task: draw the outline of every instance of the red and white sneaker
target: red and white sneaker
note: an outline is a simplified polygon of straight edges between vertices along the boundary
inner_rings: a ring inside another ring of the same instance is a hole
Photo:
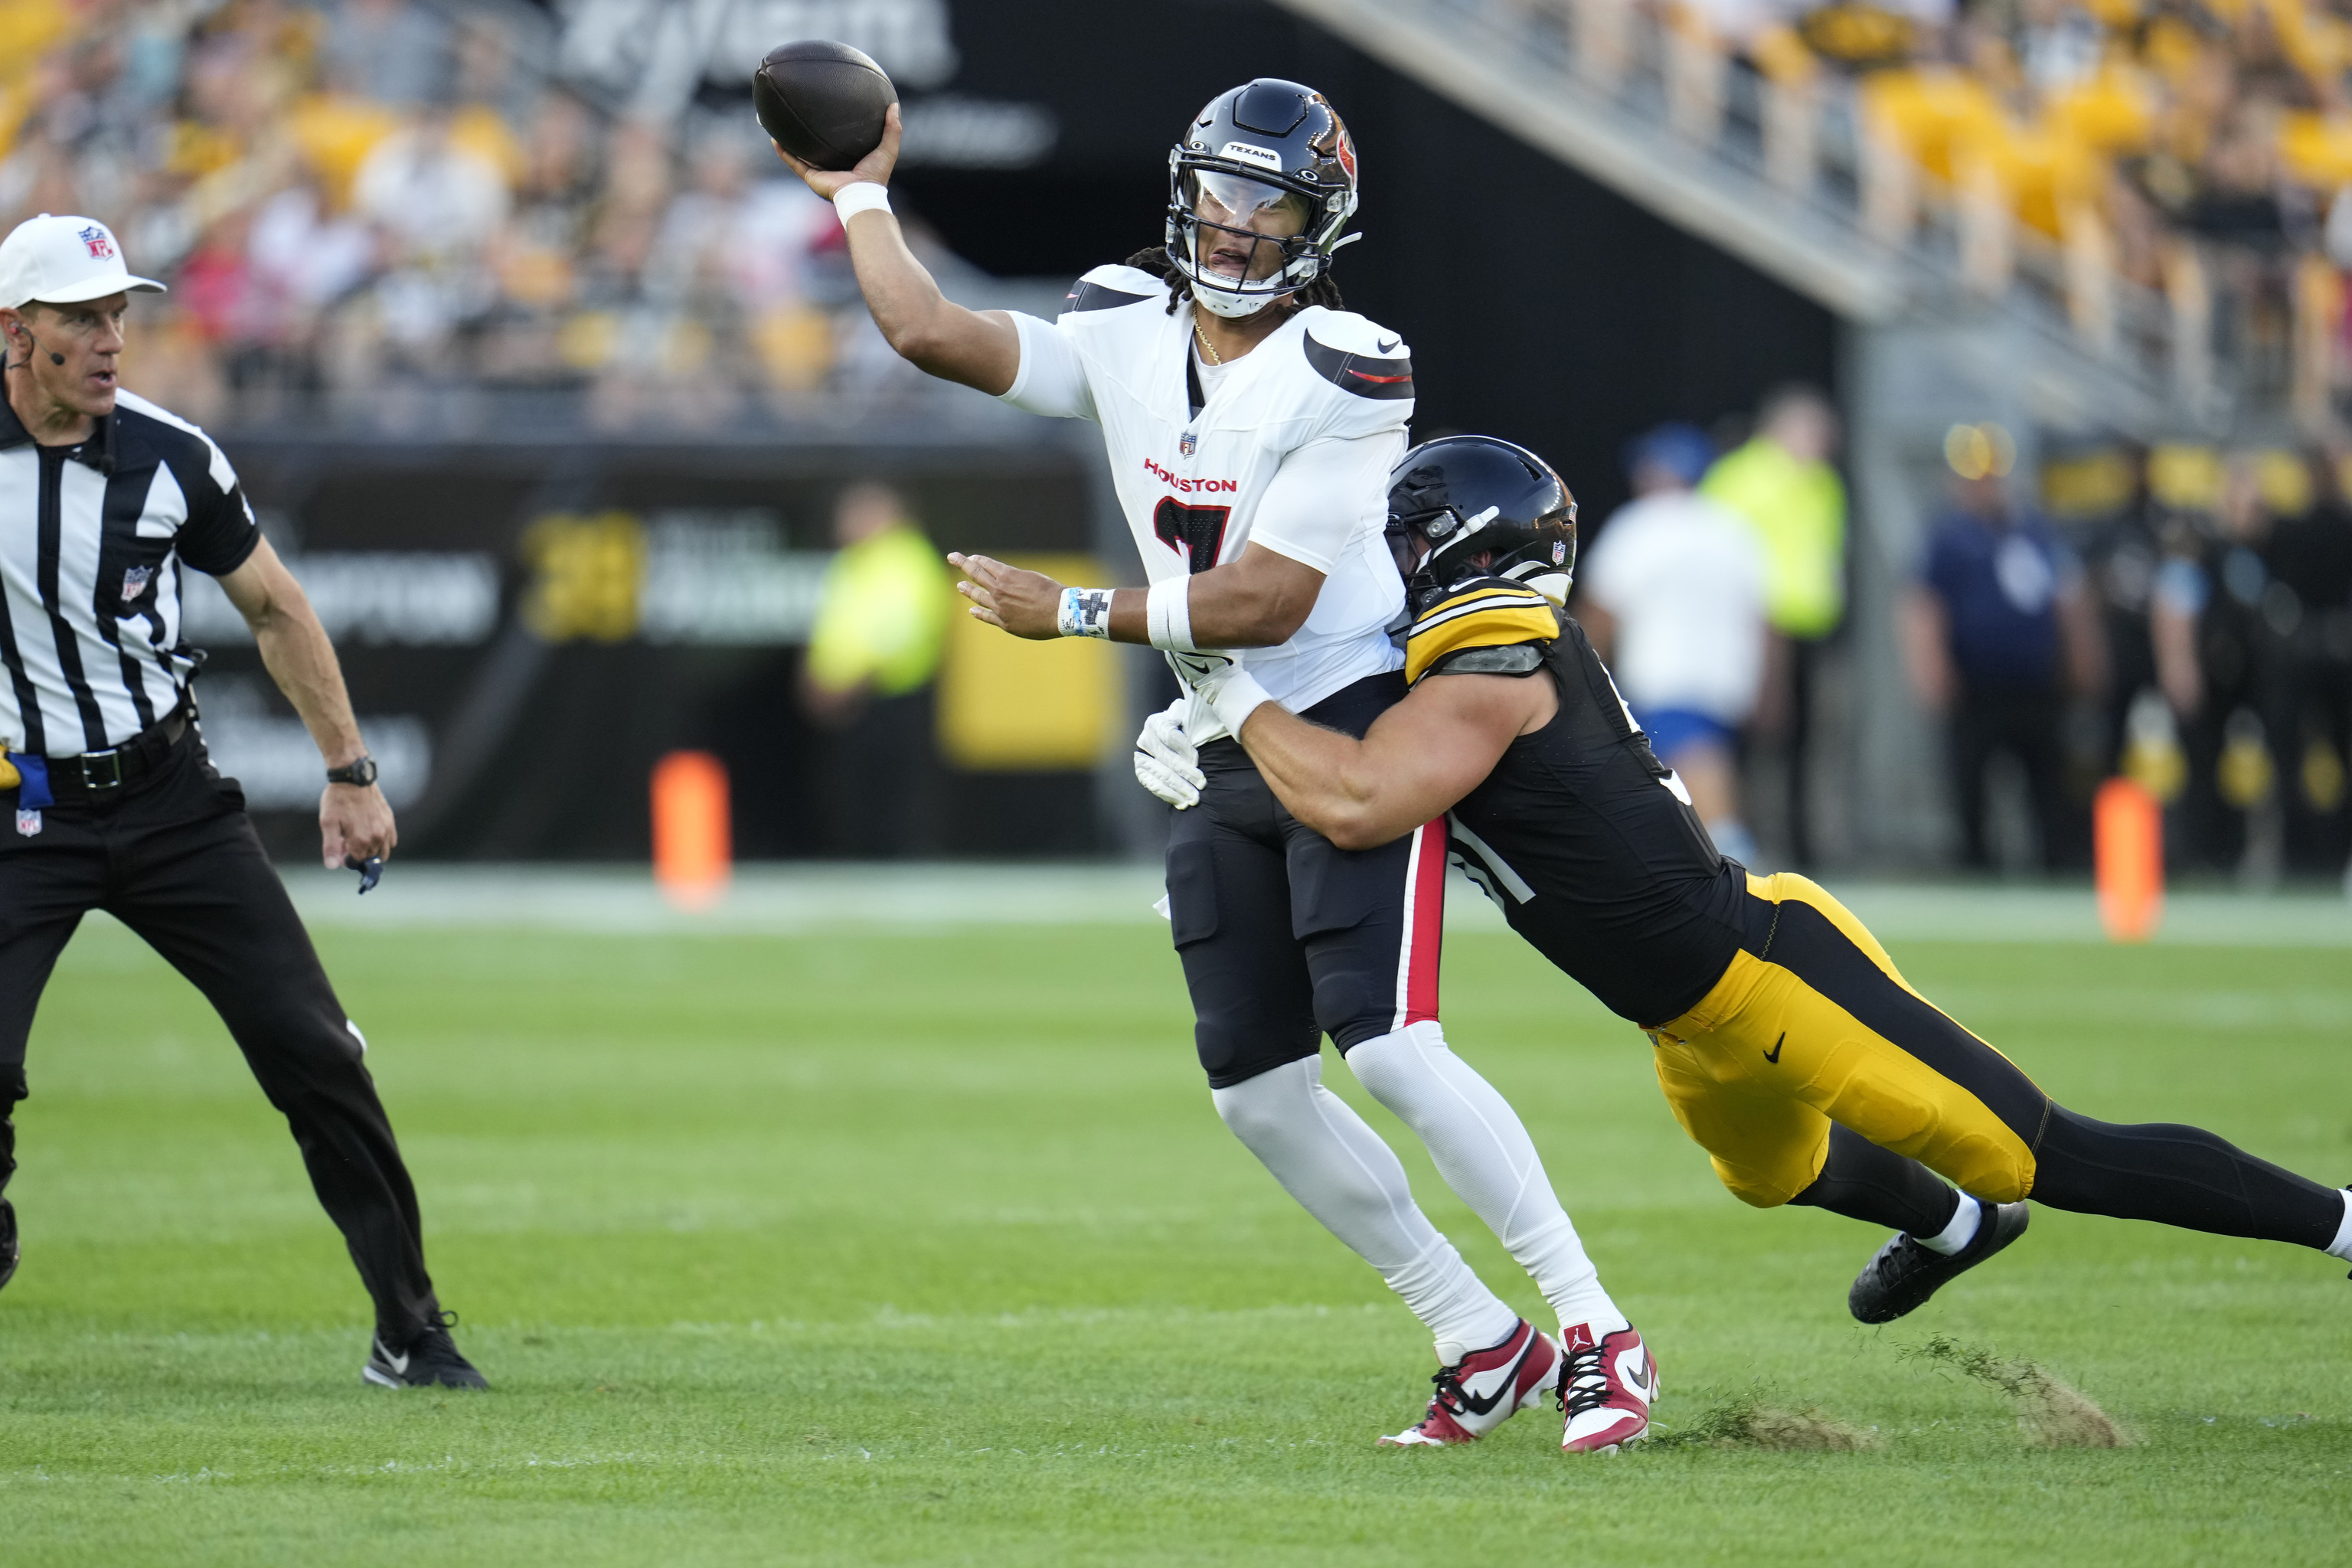
[[[1630,1327],[1601,1336],[1597,1343],[1590,1324],[1580,1324],[1565,1331],[1561,1347],[1564,1363],[1558,1387],[1559,1404],[1566,1418],[1562,1445],[1565,1452],[1613,1454],[1647,1436],[1650,1407],[1658,1392],[1657,1368],[1638,1331]]]
[[[1381,1446],[1443,1446],[1474,1442],[1522,1409],[1536,1408],[1556,1387],[1561,1355],[1556,1342],[1521,1319],[1510,1335],[1496,1346],[1469,1354],[1457,1363],[1442,1368],[1432,1379],[1436,1391],[1421,1423],[1396,1435],[1381,1436]]]

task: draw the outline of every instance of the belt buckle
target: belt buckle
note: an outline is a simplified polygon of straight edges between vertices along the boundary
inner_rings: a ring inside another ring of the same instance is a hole
[[[103,793],[120,787],[123,782],[121,754],[119,748],[102,752],[83,753],[79,759],[83,784],[86,791],[92,794]],[[92,763],[100,759],[105,760],[107,776],[101,777],[92,767]]]

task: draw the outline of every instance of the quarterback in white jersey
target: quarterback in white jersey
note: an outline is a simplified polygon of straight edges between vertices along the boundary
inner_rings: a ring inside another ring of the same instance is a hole
[[[1132,266],[1104,266],[1085,275],[1055,323],[1013,315],[1021,342],[1021,370],[1003,400],[1033,413],[1100,423],[1120,503],[1152,584],[1181,581],[1240,559],[1252,542],[1324,576],[1306,621],[1281,644],[1245,656],[1254,678],[1302,710],[1365,677],[1402,666],[1387,629],[1402,606],[1382,537],[1389,471],[1404,451],[1412,390],[1412,365],[1401,338],[1352,313],[1312,305],[1295,310],[1245,357],[1218,366],[1198,350],[1191,310],[1169,310],[1170,281]],[[1192,728],[1196,746],[1214,735]]]
[[[1401,655],[1387,636],[1403,596],[1383,538],[1391,468],[1405,451],[1413,382],[1402,337],[1343,310],[1327,269],[1358,200],[1356,149],[1327,100],[1298,84],[1263,78],[1219,96],[1193,121],[1172,153],[1165,247],[1087,273],[1056,322],[954,306],[906,248],[885,192],[898,148],[895,107],[880,148],[847,173],[793,166],[841,214],[861,289],[886,340],[917,366],[1042,415],[1092,419],[1102,426],[1118,491],[1151,584],[1147,591],[1068,585],[982,557],[953,556],[976,616],[1019,637],[1092,636],[1188,653],[1238,648],[1256,681],[1304,717],[1360,736],[1404,693]],[[1446,836],[1442,819],[1377,848],[1343,851],[1284,811],[1240,745],[1181,701],[1149,723],[1138,749],[1138,777],[1172,805],[1167,905],[1196,1017],[1195,1043],[1219,1115],[1300,1204],[1373,1267],[1431,1331],[1440,1363],[1435,1396],[1397,1445],[1464,1443],[1559,1394],[1562,1347],[1497,1299],[1418,1208],[1394,1152],[1321,1081],[1320,1041],[1327,1033],[1361,1082],[1427,1143],[1440,1171],[1538,1280],[1570,1341],[1594,1344],[1618,1317],[1508,1102],[1448,1047],[1436,1016]]]

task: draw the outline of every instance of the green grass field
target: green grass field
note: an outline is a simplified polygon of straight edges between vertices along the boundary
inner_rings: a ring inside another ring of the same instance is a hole
[[[121,929],[96,922],[67,954],[36,1028],[16,1184],[26,1260],[0,1301],[0,1561],[8,1563],[2312,1563],[2352,1560],[2352,1283],[2318,1255],[2043,1212],[2022,1244],[1903,1323],[1868,1331],[1845,1316],[1845,1283],[1881,1237],[1819,1212],[1752,1213],[1719,1190],[1658,1099],[1643,1041],[1507,936],[1457,936],[1446,958],[1450,1035],[1521,1107],[1597,1259],[1659,1354],[1667,1431],[1755,1389],[1877,1435],[1876,1452],[1790,1453],[1689,1445],[1566,1463],[1554,1417],[1528,1415],[1469,1451],[1376,1451],[1425,1396],[1430,1346],[1374,1277],[1292,1205],[1215,1121],[1190,1056],[1188,1011],[1163,930],[1138,926],[765,938],[328,931],[321,938],[418,1176],[437,1282],[494,1394],[392,1394],[361,1387],[367,1307],[279,1124],[203,1004]],[[1906,943],[1895,952],[1912,980],[2082,1110],[2111,1119],[2194,1119],[2322,1180],[2352,1179],[2352,965],[2344,951]],[[2041,1363],[2098,1399],[2139,1441],[2112,1452],[2033,1447],[1998,1394],[1899,1353],[1937,1333]],[[1403,1149],[1423,1202],[1481,1269],[1532,1317],[1542,1303],[1403,1134],[1333,1063],[1328,1077]]]

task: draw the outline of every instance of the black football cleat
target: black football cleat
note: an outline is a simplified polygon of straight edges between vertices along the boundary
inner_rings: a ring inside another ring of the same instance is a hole
[[[1850,1289],[1849,1305],[1853,1318],[1864,1323],[1885,1323],[1900,1318],[1927,1302],[1937,1290],[1955,1278],[1996,1255],[2025,1232],[2030,1219],[2030,1205],[2021,1203],[1986,1205],[1976,1235],[1962,1251],[1948,1257],[1932,1250],[1905,1233],[1898,1233],[1866,1263]]]
[[[16,1217],[12,1205],[0,1198],[0,1287],[5,1287],[16,1272],[20,1258],[20,1253]]]
[[[379,1334],[373,1342],[371,1356],[362,1371],[364,1383],[390,1388],[441,1386],[454,1388],[488,1390],[487,1379],[457,1351],[448,1329],[457,1321],[455,1312],[438,1312],[401,1350],[394,1352]]]

